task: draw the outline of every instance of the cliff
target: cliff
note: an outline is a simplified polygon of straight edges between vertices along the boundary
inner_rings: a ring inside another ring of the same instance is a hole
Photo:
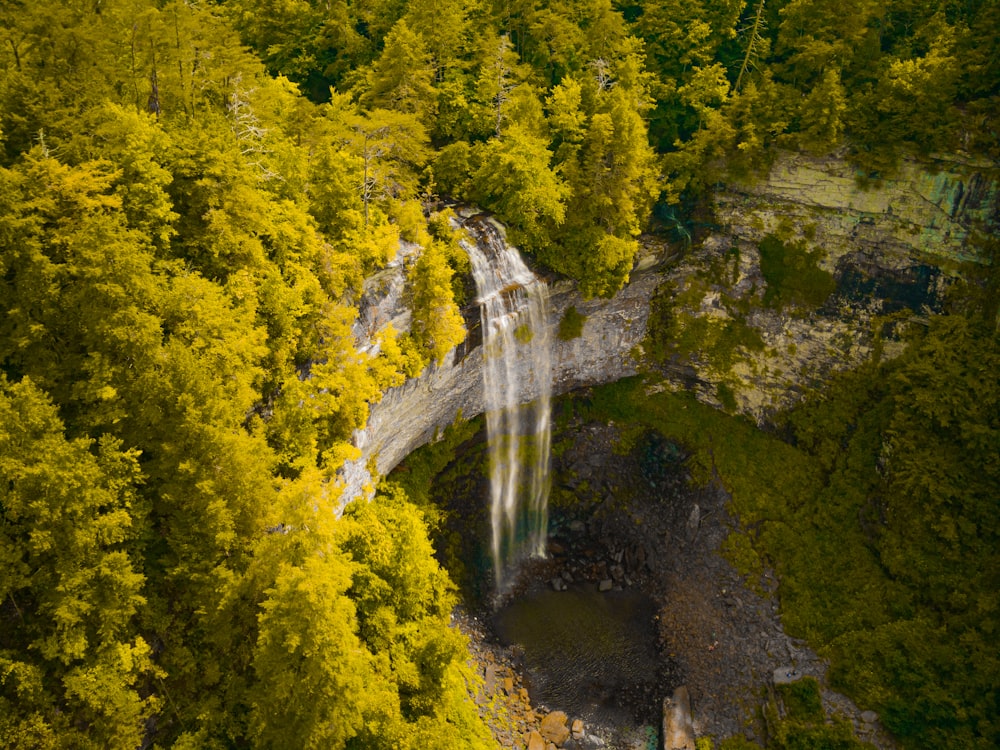
[[[837,370],[854,367],[874,355],[891,356],[903,346],[899,340],[907,325],[941,309],[944,294],[970,264],[986,263],[978,236],[1000,227],[1000,169],[992,163],[940,157],[927,162],[904,161],[893,178],[862,182],[852,167],[840,158],[784,153],[777,158],[767,178],[750,184],[728,184],[714,193],[716,225],[670,275],[674,316],[687,323],[709,320],[714,325],[744,325],[760,338],[730,354],[710,345],[679,352],[673,361],[693,377],[702,400],[737,409],[761,422]],[[770,292],[785,282],[792,302],[776,302]],[[762,264],[762,253],[779,245],[785,257]],[[727,404],[719,388],[733,396]]]
[[[460,415],[468,418],[483,413],[482,350],[477,306],[463,310],[469,332],[468,339],[440,364],[431,364],[420,376],[388,391],[380,403],[373,405],[366,428],[355,433],[354,443],[362,452],[361,458],[344,467],[345,502],[362,492],[371,479],[370,468],[383,476],[416,448],[430,440]],[[632,274],[630,283],[611,299],[584,299],[569,279],[549,279],[549,334],[553,343],[552,362],[553,394],[560,394],[582,386],[610,382],[637,373],[639,362],[632,354],[645,335],[652,296],[663,280],[660,256],[652,252],[645,255]],[[407,330],[409,317],[404,305],[405,257],[414,250],[406,245],[390,267],[368,281],[355,333],[362,340],[391,322],[398,330]],[[566,342],[558,337],[559,324],[570,305],[586,318],[580,336]],[[536,397],[534,391],[522,392],[522,402]]]
[[[742,412],[761,421],[837,370],[855,366],[878,351],[891,356],[900,329],[899,322],[938,309],[943,293],[965,264],[982,262],[973,234],[1000,225],[997,165],[941,158],[928,165],[905,161],[895,177],[862,187],[844,160],[783,153],[776,161],[767,180],[722,186],[714,193],[715,224],[688,249],[648,240],[626,286],[611,299],[584,300],[571,281],[550,279],[549,324],[553,343],[553,393],[558,394],[586,385],[611,382],[650,366],[664,374],[664,387],[694,389],[704,401]],[[464,311],[470,335],[446,360],[389,392],[372,408],[367,427],[354,435],[362,457],[344,468],[344,503],[364,492],[373,471],[382,476],[414,449],[427,442],[459,416],[470,417],[483,412],[481,334],[475,307]],[[391,321],[398,330],[407,330],[409,317],[404,305],[405,259],[418,249],[404,245],[397,260],[367,283],[355,332],[362,344]],[[793,294],[779,305],[773,301],[782,268],[770,259],[762,268],[762,248],[788,248],[783,258],[789,278],[803,275],[802,263],[811,264],[824,296],[820,303]],[[580,336],[565,342],[556,335],[561,320],[572,305],[585,319]],[[667,349],[656,357],[642,349],[652,309]]]

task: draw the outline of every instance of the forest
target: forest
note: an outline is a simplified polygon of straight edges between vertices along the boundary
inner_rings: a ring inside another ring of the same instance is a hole
[[[588,296],[610,296],[627,281],[643,232],[655,229],[680,242],[717,182],[761,175],[777,149],[845,153],[865,179],[878,182],[902,158],[957,151],[1000,160],[1000,5],[993,0],[622,0],[72,0],[9,0],[0,6],[0,735],[0,746],[23,748],[486,748],[493,739],[468,696],[475,686],[464,639],[447,625],[458,593],[433,554],[423,513],[398,492],[352,506],[337,520],[337,470],[358,453],[349,440],[383,392],[445,356],[465,335],[460,312],[467,264],[444,205],[466,201],[495,213],[535,263],[576,280]],[[927,328],[897,365],[863,372],[779,425],[785,443],[817,456],[814,501],[853,529],[858,508],[872,509],[877,542],[858,536],[857,551],[893,586],[806,622],[807,607],[783,602],[798,630],[858,658],[839,672],[843,689],[883,711],[903,747],[994,747],[1000,732],[995,636],[1000,578],[996,516],[1000,447],[996,273],[988,269],[957,289],[947,314]],[[377,348],[361,354],[352,331],[362,280],[392,259],[402,241],[425,249],[409,269],[412,329],[382,332]],[[775,540],[762,533],[753,551],[794,580],[812,580],[815,559],[782,560]],[[900,644],[920,651],[916,665],[894,659]]]

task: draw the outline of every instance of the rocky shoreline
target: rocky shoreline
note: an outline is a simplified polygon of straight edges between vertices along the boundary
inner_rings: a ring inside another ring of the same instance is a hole
[[[560,432],[563,443],[553,462],[553,500],[548,559],[525,567],[516,596],[542,588],[566,592],[582,586],[612,593],[632,589],[641,591],[655,601],[656,680],[613,697],[635,717],[630,726],[597,726],[561,712],[562,706],[535,703],[527,679],[523,654],[499,641],[488,609],[456,613],[456,624],[470,637],[475,666],[482,680],[479,702],[500,747],[536,750],[598,748],[633,750],[661,747],[659,708],[683,685],[690,697],[693,733],[716,740],[740,734],[763,744],[767,732],[760,713],[778,673],[817,678],[827,714],[850,720],[860,738],[883,750],[895,747],[871,712],[864,712],[826,685],[826,664],[802,642],[788,636],[782,628],[774,578],[766,574],[759,582],[746,582],[720,554],[721,543],[735,526],[727,511],[727,493],[716,483],[704,488],[690,488],[680,448],[649,435],[628,451],[621,450],[622,434],[615,425],[573,421]],[[560,743],[542,729],[547,720],[568,729]]]

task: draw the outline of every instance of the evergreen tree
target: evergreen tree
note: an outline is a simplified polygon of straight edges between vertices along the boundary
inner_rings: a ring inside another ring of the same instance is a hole
[[[0,375],[0,470],[5,478],[0,493],[4,523],[0,532],[0,608],[5,624],[0,631],[0,738],[9,747],[34,745],[91,747],[134,746],[141,742],[144,722],[156,708],[156,701],[144,695],[144,684],[153,672],[150,649],[137,630],[136,617],[144,603],[143,578],[134,556],[136,538],[142,526],[135,489],[140,477],[136,451],[122,451],[120,442],[106,437],[97,445],[87,439],[66,440],[63,425],[49,399],[27,377],[15,385]]]
[[[473,196],[480,204],[497,212],[511,228],[514,241],[530,251],[540,250],[547,245],[549,228],[559,224],[565,219],[565,202],[570,190],[550,166],[551,156],[544,139],[529,133],[519,126],[515,125],[508,129],[502,138],[495,138],[482,146],[478,155],[479,165],[472,177]]]
[[[417,346],[429,361],[443,362],[445,355],[465,338],[464,322],[455,303],[452,281],[453,272],[447,263],[444,247],[440,241],[435,240],[426,245],[410,271],[412,334]]]
[[[436,108],[436,92],[433,86],[435,71],[430,55],[426,52],[423,39],[409,28],[402,19],[395,25],[386,38],[383,52],[373,67],[370,77],[370,87],[362,99],[367,106],[412,114],[424,123],[431,122]]]

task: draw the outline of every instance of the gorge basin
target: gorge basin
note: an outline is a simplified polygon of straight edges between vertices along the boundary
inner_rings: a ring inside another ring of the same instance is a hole
[[[494,617],[494,629],[501,641],[523,654],[524,670],[532,703],[550,710],[563,710],[572,718],[582,718],[586,723],[610,728],[655,723],[659,719],[648,715],[647,696],[651,697],[657,686],[659,657],[656,650],[655,605],[649,597],[637,591],[617,591],[599,592],[595,586],[586,584],[558,592],[547,588],[531,590],[499,610]]]

